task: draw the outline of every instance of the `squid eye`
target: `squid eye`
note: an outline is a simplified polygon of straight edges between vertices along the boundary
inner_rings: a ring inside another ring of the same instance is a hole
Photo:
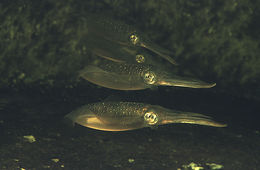
[[[145,83],[150,84],[154,84],[156,81],[156,75],[151,71],[147,71],[149,72],[144,73],[143,78],[145,82]]]
[[[136,56],[136,61],[139,63],[144,63],[145,61],[145,57],[143,55],[139,54],[137,55]]]
[[[144,116],[144,120],[150,125],[153,125],[157,123],[158,121],[157,113],[156,115],[155,113],[151,111],[152,112],[146,112]]]
[[[139,37],[135,34],[131,34],[129,38],[130,38],[130,42],[134,45],[136,45],[139,41]]]

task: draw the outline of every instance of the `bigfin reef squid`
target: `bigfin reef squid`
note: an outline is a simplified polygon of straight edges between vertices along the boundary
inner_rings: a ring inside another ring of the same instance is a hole
[[[115,62],[140,63],[144,63],[148,61],[154,60],[148,56],[145,60],[142,55],[140,59],[139,51],[142,49],[145,49],[151,52],[153,56],[157,56],[164,59],[172,64],[177,65],[177,63],[172,57],[172,52],[159,46],[151,41],[147,36],[132,25],[129,25],[121,21],[114,20],[114,19],[98,15],[93,14],[86,17],[87,27],[87,35],[85,39],[86,46],[94,55],[108,59]]]
[[[195,88],[210,88],[216,85],[216,83],[208,83],[195,78],[183,77],[172,74],[170,69],[166,67],[159,67],[154,65],[144,64],[137,64],[119,63],[107,60],[99,60],[96,64],[92,64],[88,65],[80,71],[79,76],[97,85],[102,86],[108,88],[119,90],[140,90],[157,86],[173,86]]]
[[[225,127],[226,124],[219,123],[211,119],[211,117],[196,113],[177,111],[169,109],[156,105],[152,105],[143,103],[129,102],[99,102],[85,105],[79,108],[65,116],[65,118],[70,120],[74,123],[90,128],[98,130],[107,131],[124,131],[138,129],[146,127],[154,127],[160,125],[170,124],[175,123],[181,123],[203,125],[207,126],[220,127]]]

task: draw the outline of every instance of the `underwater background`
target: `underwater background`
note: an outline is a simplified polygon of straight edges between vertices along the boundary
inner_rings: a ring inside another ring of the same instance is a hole
[[[181,1],[159,0],[132,1],[106,0],[101,1],[59,0],[33,1],[26,0],[8,1],[2,0],[0,4],[0,144],[0,169],[160,169],[193,169],[197,168],[212,169],[259,169],[260,161],[260,127],[259,123],[260,107],[260,26],[258,21],[260,16],[260,2],[240,0],[200,1],[195,0]],[[78,72],[91,61],[91,55],[88,50],[88,44],[83,43],[87,33],[88,24],[84,17],[94,13],[115,19],[135,26],[143,32],[152,40],[173,53],[172,57],[180,64],[173,69],[176,74],[193,76],[211,82],[216,82],[216,87],[209,89],[193,89],[174,87],[161,87],[139,91],[120,91],[108,89],[92,84],[78,77]],[[148,128],[124,132],[108,132],[98,131],[79,126],[71,127],[62,121],[64,116],[81,105],[104,100],[111,95],[117,95],[124,100],[149,103],[176,109],[204,113],[228,124],[227,128],[217,128],[183,124],[176,124],[161,126],[155,129]]]

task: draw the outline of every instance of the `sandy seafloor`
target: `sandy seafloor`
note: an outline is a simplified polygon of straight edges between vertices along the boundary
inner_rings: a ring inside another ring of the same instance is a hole
[[[0,125],[0,169],[14,170],[19,169],[93,169],[176,169],[195,169],[200,167],[206,169],[249,170],[258,170],[260,165],[260,138],[259,117],[260,105],[256,102],[232,97],[227,95],[215,93],[208,89],[160,88],[156,90],[150,90],[134,92],[120,92],[102,88],[95,88],[86,87],[74,89],[53,89],[42,92],[38,89],[19,92],[1,91]],[[221,128],[183,124],[174,124],[162,126],[153,129],[147,128],[123,132],[107,132],[90,129],[77,125],[73,127],[63,122],[64,115],[84,104],[101,101],[111,94],[118,95],[125,100],[156,104],[173,109],[197,112],[212,116],[216,120],[227,123],[229,127]]]

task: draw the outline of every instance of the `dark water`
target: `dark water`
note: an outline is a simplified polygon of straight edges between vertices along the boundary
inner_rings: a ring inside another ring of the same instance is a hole
[[[259,114],[260,108],[258,103],[223,95],[217,94],[212,90],[204,90],[177,88],[173,89],[163,88],[134,92],[120,92],[102,88],[84,87],[86,88],[49,90],[42,92],[32,89],[21,92],[1,92],[0,129],[1,136],[0,147],[0,169],[125,169],[184,169],[193,162],[198,167],[210,168],[209,164],[214,163],[225,167],[221,169],[258,169],[260,154],[260,141]],[[217,120],[228,124],[228,128],[218,128],[184,124],[173,124],[159,127],[155,129],[146,128],[132,131],[120,132],[109,132],[99,131],[79,126],[73,127],[63,122],[64,115],[84,104],[103,100],[110,94],[116,94],[125,100],[132,100],[159,104],[169,108],[204,113],[213,117]],[[32,135],[36,141],[31,143],[23,137]]]

